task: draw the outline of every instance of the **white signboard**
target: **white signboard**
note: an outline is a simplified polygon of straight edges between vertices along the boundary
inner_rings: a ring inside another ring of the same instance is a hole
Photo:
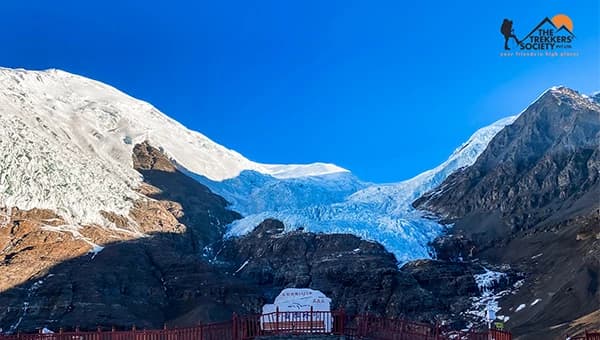
[[[301,332],[306,331],[327,332],[331,332],[333,320],[330,307],[331,300],[320,291],[309,289],[287,288],[278,295],[273,304],[267,304],[263,306],[261,318],[261,328],[264,330],[291,330]]]

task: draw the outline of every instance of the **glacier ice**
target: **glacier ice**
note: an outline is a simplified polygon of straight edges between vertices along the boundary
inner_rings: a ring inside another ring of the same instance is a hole
[[[227,236],[239,236],[248,233],[265,218],[276,218],[283,221],[288,231],[302,228],[306,231],[329,233],[349,233],[383,244],[401,263],[415,259],[430,257],[428,244],[443,231],[444,227],[411,206],[412,202],[426,192],[436,188],[454,171],[473,164],[494,136],[505,126],[511,124],[518,116],[512,116],[500,120],[475,132],[470,138],[453,152],[447,160],[435,168],[424,172],[410,179],[397,183],[380,185],[362,182],[350,174],[340,173],[325,177],[319,176],[290,180],[279,180],[273,183],[262,174],[245,175],[252,177],[244,179],[244,172],[239,178],[220,182],[203,181],[207,186],[233,203],[233,208],[242,213],[245,217],[232,223]],[[248,187],[248,183],[255,183]]]

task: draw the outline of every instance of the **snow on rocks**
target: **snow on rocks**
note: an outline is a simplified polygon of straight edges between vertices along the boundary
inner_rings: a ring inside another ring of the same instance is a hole
[[[19,315],[19,317],[16,322],[9,327],[8,334],[13,334],[18,328],[28,313],[30,308],[30,300],[37,292],[44,282],[43,280],[38,280],[33,283],[27,291],[27,295],[25,300],[23,302]]]
[[[92,248],[89,253],[93,254],[92,255],[91,258],[94,259],[103,249],[104,251],[104,247],[93,243],[91,243]]]
[[[75,240],[80,240],[86,243],[90,246],[90,251],[87,253],[91,254],[91,258],[94,259],[105,247],[99,245],[93,242],[87,237],[84,236],[80,233],[79,226],[75,225],[61,225],[55,226],[45,225],[40,228],[43,230],[62,233],[67,233],[71,234],[72,238]]]
[[[246,260],[234,273],[237,273],[241,271],[249,264],[250,260]]]
[[[486,320],[487,311],[492,311],[494,315],[501,309],[498,304],[498,300],[511,292],[507,290],[498,291],[496,288],[501,279],[505,278],[507,274],[494,271],[484,268],[485,272],[481,274],[474,275],[474,278],[480,291],[481,295],[472,299],[472,308],[466,313],[476,318],[477,321],[482,322]],[[501,319],[505,319],[503,315]]]

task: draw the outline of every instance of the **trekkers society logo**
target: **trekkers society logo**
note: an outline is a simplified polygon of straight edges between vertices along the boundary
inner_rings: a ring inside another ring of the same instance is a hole
[[[546,17],[529,32],[526,36],[521,39],[518,38],[513,27],[513,21],[509,19],[504,19],[500,28],[500,32],[504,38],[504,51],[499,54],[504,57],[520,56],[518,57],[539,57],[543,56],[550,57],[569,57],[578,56],[578,52],[573,50],[573,44],[575,37],[573,30],[573,22],[570,17],[564,14],[558,14],[551,18]],[[509,43],[511,39],[515,41],[512,46],[516,50],[513,52]]]

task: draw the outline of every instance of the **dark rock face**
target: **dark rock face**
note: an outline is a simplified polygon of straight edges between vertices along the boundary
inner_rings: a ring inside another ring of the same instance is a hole
[[[431,247],[435,250],[435,257],[439,260],[456,262],[460,262],[464,260],[471,260],[477,257],[478,248],[472,240],[461,235],[444,235],[437,238],[431,243]]]
[[[394,317],[402,316],[413,319],[433,322],[442,320],[451,321],[470,304],[469,298],[479,294],[473,275],[484,271],[480,265],[471,263],[455,263],[431,260],[409,263],[399,269],[395,257],[378,244],[362,240],[352,235],[340,234],[319,234],[296,232],[283,234],[283,224],[276,220],[265,220],[251,233],[243,237],[225,241],[217,259],[236,276],[262,290],[267,300],[272,301],[281,289],[289,287],[318,289],[333,299],[333,308],[344,308],[349,314],[366,313]]]
[[[241,216],[237,213],[227,209],[228,202],[223,198],[213,193],[205,186],[177,170],[170,160],[160,151],[145,142],[134,147],[134,155],[133,160],[135,169],[139,171],[144,177],[144,181],[160,190],[146,196],[163,201],[177,202],[182,206],[183,214],[179,218],[180,222],[187,226],[196,246],[202,248],[221,239],[226,225]]]
[[[502,313],[511,317],[507,326],[517,334],[523,334],[532,339],[560,337],[567,332],[587,327],[600,327],[600,321],[587,316],[600,309],[600,287],[596,278],[600,267],[599,244],[600,234],[600,107],[597,102],[564,87],[548,91],[526,110],[515,122],[498,133],[473,165],[449,176],[435,192],[427,193],[415,202],[413,206],[430,211],[455,224],[451,235],[432,243],[442,257],[454,258],[458,249],[462,254],[465,243],[472,242],[475,247],[475,256],[497,264],[509,264],[527,275],[524,286],[515,294],[501,299]],[[525,312],[516,312],[516,307],[521,304],[528,306]],[[541,300],[534,305],[530,305],[536,298]],[[573,323],[578,317],[585,321]]]

